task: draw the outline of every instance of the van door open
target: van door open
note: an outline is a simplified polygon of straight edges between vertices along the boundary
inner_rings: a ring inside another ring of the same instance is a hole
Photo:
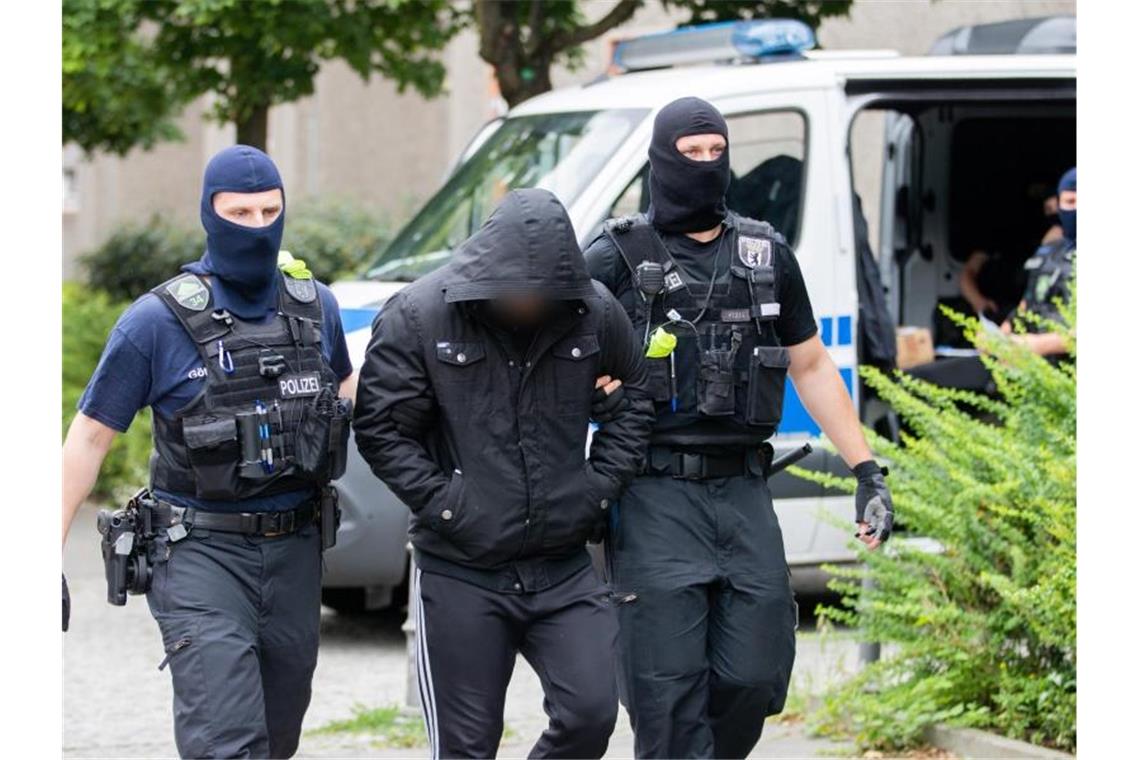
[[[968,351],[940,313],[941,305],[969,314],[973,308],[961,298],[960,277],[965,261],[978,250],[999,266],[1005,278],[1017,277],[1017,256],[1026,257],[1035,247],[1043,230],[1035,229],[1033,213],[1042,219],[1041,200],[1034,197],[1075,160],[1075,70],[1070,56],[1007,56],[975,59],[967,71],[959,58],[942,71],[935,60],[913,75],[888,77],[855,73],[842,79],[833,94],[848,157],[838,169],[847,173],[845,184],[864,189],[864,204],[877,223],[873,242],[886,291],[886,302],[897,324],[929,329],[937,352]],[[866,136],[858,134],[857,120],[871,114],[881,115],[880,145],[868,148]],[[881,158],[876,166],[869,151],[876,148]],[[878,170],[878,188],[867,178]],[[1002,284],[1015,291],[1016,281]]]

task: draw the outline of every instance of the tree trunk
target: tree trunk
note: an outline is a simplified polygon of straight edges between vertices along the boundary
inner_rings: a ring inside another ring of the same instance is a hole
[[[500,64],[496,69],[496,76],[501,94],[511,108],[528,99],[553,89],[550,74],[551,63],[547,60],[536,60],[517,64],[513,62]]]
[[[237,143],[251,146],[267,152],[268,105],[261,105],[254,108],[248,118],[237,123]]]

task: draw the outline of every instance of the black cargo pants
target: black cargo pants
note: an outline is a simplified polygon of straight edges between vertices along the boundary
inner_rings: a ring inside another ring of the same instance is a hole
[[[635,735],[635,754],[641,758],[744,758],[758,742],[766,716],[782,712],[794,658],[797,615],[779,526],[765,479],[751,475],[697,481],[675,479],[668,475],[642,475],[623,494],[613,518],[609,559],[617,598],[628,599],[618,607],[621,698],[629,712]]]
[[[196,758],[288,758],[297,750],[303,717],[309,704],[319,638],[321,561],[319,530],[311,524],[292,534],[271,538],[197,529],[170,547],[170,558],[156,565],[147,603],[160,628],[173,682],[175,737],[180,756]]]
[[[418,638],[417,663],[421,699],[433,758],[490,758],[496,755],[503,730],[505,694],[519,653],[532,665],[542,684],[549,724],[530,752],[530,758],[597,758],[604,754],[617,717],[618,703],[614,656],[617,622],[607,592],[589,564],[559,584],[533,593],[506,593],[437,573],[416,570],[413,593]]]

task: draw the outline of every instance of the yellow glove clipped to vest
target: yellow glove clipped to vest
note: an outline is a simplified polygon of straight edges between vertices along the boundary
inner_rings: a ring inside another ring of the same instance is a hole
[[[287,275],[295,279],[312,279],[313,275],[303,260],[294,258],[291,253],[285,250],[279,250],[277,263],[279,268]]]
[[[677,344],[677,337],[667,331],[663,327],[659,327],[652,333],[647,347],[646,354],[647,358],[664,358],[671,355]]]

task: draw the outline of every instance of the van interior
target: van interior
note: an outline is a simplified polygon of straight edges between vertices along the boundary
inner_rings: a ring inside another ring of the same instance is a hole
[[[1015,311],[1025,287],[1024,265],[1053,223],[1046,215],[1046,205],[1064,171],[1076,164],[1076,98],[1074,81],[996,82],[983,89],[924,90],[911,83],[893,92],[889,83],[876,90],[874,82],[856,85],[873,98],[855,118],[866,112],[880,112],[885,122],[877,240],[872,242],[885,292],[887,310],[895,327],[928,329],[936,360],[971,350],[957,326],[940,312],[943,305],[972,317],[974,310],[962,296],[960,278],[967,259],[981,251],[986,262],[978,274],[979,286],[999,307],[985,316],[998,324]],[[893,430],[884,408],[864,392],[863,419],[889,435]]]

